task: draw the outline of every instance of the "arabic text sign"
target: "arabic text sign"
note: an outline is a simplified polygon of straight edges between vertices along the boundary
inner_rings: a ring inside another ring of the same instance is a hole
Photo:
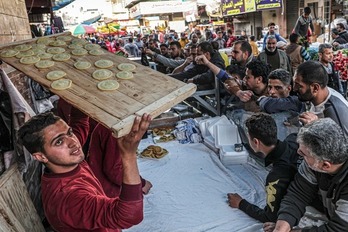
[[[256,6],[257,10],[262,10],[269,9],[278,8],[282,7],[282,0],[256,0]]]
[[[223,15],[235,15],[243,13],[245,13],[245,9],[244,0],[225,0],[227,1],[223,1],[222,4]]]

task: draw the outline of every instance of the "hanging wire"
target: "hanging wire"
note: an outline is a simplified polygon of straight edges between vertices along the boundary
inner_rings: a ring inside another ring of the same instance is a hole
[[[33,7],[33,5],[35,1],[36,0],[32,0],[30,8],[28,12],[26,13],[29,14],[30,14]]]

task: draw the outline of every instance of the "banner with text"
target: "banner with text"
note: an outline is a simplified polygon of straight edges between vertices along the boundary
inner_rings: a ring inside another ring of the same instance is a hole
[[[223,16],[230,16],[242,14],[247,13],[254,12],[258,10],[266,10],[271,9],[278,8],[282,7],[282,0],[222,0],[221,3],[223,14]]]

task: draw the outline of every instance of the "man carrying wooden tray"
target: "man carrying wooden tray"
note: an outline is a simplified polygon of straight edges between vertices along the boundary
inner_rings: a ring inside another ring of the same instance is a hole
[[[35,116],[21,127],[19,131],[19,137],[22,143],[33,156],[37,160],[43,163],[46,167],[42,179],[42,197],[45,214],[54,231],[119,231],[124,228],[128,228],[139,223],[143,220],[143,200],[142,187],[137,163],[136,150],[143,135],[147,129],[151,120],[151,116],[144,114],[142,118],[136,117],[130,134],[117,139],[123,166],[123,181],[120,196],[116,198],[110,198],[106,196],[100,183],[96,178],[86,162],[80,141],[85,141],[89,130],[88,117],[76,109],[72,110],[71,124],[73,128],[69,127],[62,119],[51,113],[46,113]]]

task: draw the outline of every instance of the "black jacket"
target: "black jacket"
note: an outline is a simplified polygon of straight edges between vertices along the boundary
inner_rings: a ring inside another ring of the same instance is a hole
[[[291,148],[286,141],[283,142],[278,140],[276,147],[266,156],[265,161],[265,166],[273,165],[272,169],[266,178],[266,195],[267,193],[266,205],[264,209],[262,209],[257,206],[250,203],[244,199],[240,202],[239,209],[243,211],[250,216],[262,222],[276,222],[277,218],[277,214],[280,207],[280,203],[287,191],[288,186],[297,172],[297,164],[299,161],[299,157],[296,149]]]
[[[346,31],[341,32],[339,33],[339,37],[344,39],[346,42],[347,44],[348,42],[348,32]]]
[[[214,89],[215,87],[215,76],[213,73],[207,66],[203,65],[198,65],[196,64],[193,68],[188,70],[181,73],[169,75],[177,79],[183,81],[186,79],[190,79],[193,78],[193,83],[198,85],[199,90],[201,85],[206,87],[203,89]],[[225,70],[225,67],[224,62],[219,52],[215,51],[212,55],[210,62],[222,69]]]
[[[334,120],[343,130],[345,134],[345,136],[348,136],[348,116],[347,118],[348,110],[348,103],[346,99],[338,92],[330,88],[329,89],[331,95],[327,101],[325,103],[325,108],[323,112],[325,118],[330,118]]]
[[[318,227],[314,226],[311,228],[302,229],[301,232],[338,231],[347,231],[348,225],[348,166],[348,162],[346,161],[339,171],[334,175],[314,171],[307,166],[306,162],[303,162],[299,169],[298,173],[289,187],[288,192],[282,201],[278,216],[278,220],[284,220],[288,222],[291,227],[297,225],[305,211],[305,207],[311,204],[311,202],[319,192],[321,196],[325,213],[328,218],[328,222]]]

